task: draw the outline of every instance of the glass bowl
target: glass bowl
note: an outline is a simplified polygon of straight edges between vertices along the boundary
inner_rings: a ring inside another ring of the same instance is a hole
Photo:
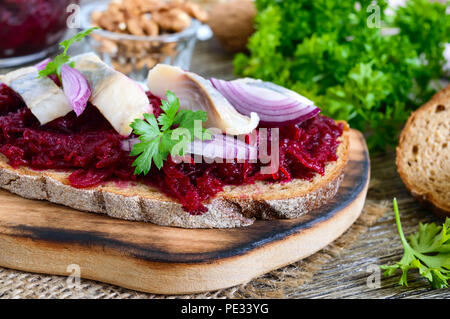
[[[137,36],[123,33],[119,33],[102,30],[97,30],[91,33],[88,42],[91,49],[100,56],[103,61],[134,80],[141,83],[145,82],[149,70],[159,63],[163,63],[177,66],[185,70],[189,69],[193,52],[197,39],[197,33],[202,25],[198,20],[192,19],[189,27],[181,32],[177,33],[165,34],[157,36]],[[92,27],[91,16],[93,12],[106,10],[110,1],[95,1],[82,6],[82,27],[86,29]]]
[[[56,50],[67,29],[67,20],[69,16],[68,7],[71,4],[79,4],[79,0],[1,0],[0,3],[0,67],[12,67],[42,59]]]

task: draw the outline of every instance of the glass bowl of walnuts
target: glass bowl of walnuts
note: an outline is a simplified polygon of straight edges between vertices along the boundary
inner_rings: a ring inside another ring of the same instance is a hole
[[[92,32],[89,38],[89,45],[100,57],[103,61],[136,81],[141,82],[145,81],[149,70],[159,63],[163,63],[178,66],[185,70],[189,69],[191,60],[197,37],[197,33],[203,22],[207,21],[208,15],[201,7],[194,3],[182,0],[165,1],[161,0],[118,0],[113,1],[93,1],[82,6],[82,28],[89,28],[95,26],[101,28]]]

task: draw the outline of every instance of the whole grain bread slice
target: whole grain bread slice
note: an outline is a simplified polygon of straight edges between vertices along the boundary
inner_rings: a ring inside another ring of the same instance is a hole
[[[150,222],[160,225],[187,228],[231,228],[251,225],[255,219],[296,218],[322,205],[335,196],[343,178],[343,170],[348,160],[349,144],[348,128],[346,127],[337,151],[338,160],[327,164],[324,176],[317,175],[310,181],[297,179],[287,183],[276,183],[258,182],[252,185],[232,186],[225,186],[224,191],[204,205],[209,209],[204,215],[192,215],[183,210],[182,206],[156,189],[144,184],[136,182],[123,183],[109,182],[97,187],[85,189],[78,189],[70,186],[67,179],[70,173],[52,170],[38,171],[23,167],[15,169],[8,165],[5,156],[0,155],[0,187],[26,198],[45,200],[84,211],[106,214],[111,217],[129,220]]]
[[[448,86],[433,96],[431,100],[413,113],[408,120],[401,134],[396,154],[396,162],[398,171],[404,183],[414,197],[427,206],[431,207],[436,214],[450,216],[450,94],[450,86]]]

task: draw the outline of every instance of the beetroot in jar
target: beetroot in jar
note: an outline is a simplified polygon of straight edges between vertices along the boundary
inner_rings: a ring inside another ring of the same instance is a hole
[[[79,0],[0,0],[0,65],[5,66],[12,66],[33,61],[44,57],[53,50],[57,48],[56,44],[60,42],[66,31],[67,27],[67,19],[71,13],[66,11],[70,4],[79,4]]]

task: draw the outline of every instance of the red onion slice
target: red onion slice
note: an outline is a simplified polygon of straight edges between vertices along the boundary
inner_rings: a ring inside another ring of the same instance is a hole
[[[84,111],[87,105],[87,103],[91,95],[91,90],[89,85],[87,81],[79,71],[65,64],[61,68],[61,76],[62,84],[64,92],[77,116],[80,116]]]
[[[231,160],[235,159],[240,160],[257,161],[257,150],[256,146],[249,145],[243,141],[238,139],[233,136],[218,134],[217,135],[213,135],[211,140],[199,141],[201,140],[194,140],[188,147],[187,153],[201,156],[212,159],[218,158],[222,159]]]
[[[256,112],[260,118],[260,125],[271,127],[279,127],[302,122],[316,116],[320,112],[319,108],[315,106],[313,102],[295,92],[272,83],[247,78],[233,81],[225,81],[213,78],[210,81],[217,90],[242,114],[248,115],[252,112]]]
[[[218,135],[213,135],[211,140],[200,141],[195,139],[192,143],[188,144],[187,154],[199,155],[208,158],[213,159],[218,158],[231,160],[235,159],[240,160],[257,161],[257,147],[248,144],[232,136],[227,135],[217,134]],[[121,148],[123,151],[130,152],[134,145],[141,141],[137,138],[133,138],[131,139],[123,140],[121,143]]]
[[[131,152],[132,149],[134,145],[140,142],[141,141],[137,138],[133,138],[129,139],[123,140],[121,142],[121,148],[122,150],[127,152]]]

